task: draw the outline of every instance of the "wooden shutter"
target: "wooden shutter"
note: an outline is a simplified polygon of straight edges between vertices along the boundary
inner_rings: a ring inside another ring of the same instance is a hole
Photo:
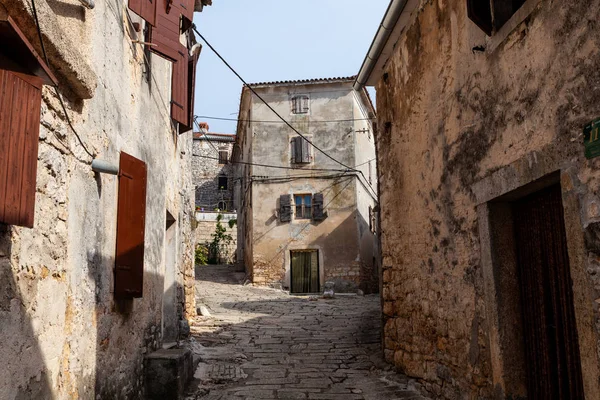
[[[310,146],[309,142],[306,139],[302,138],[300,140],[302,144],[302,163],[310,163]]]
[[[187,22],[186,25],[190,24],[193,20],[193,16],[195,5],[195,0],[175,0],[173,1],[177,2],[181,11],[182,16],[186,18]]]
[[[155,26],[156,22],[156,0],[129,0],[128,6],[131,11],[138,15],[150,24]]]
[[[468,16],[473,22],[489,36],[491,36],[493,28],[491,11],[490,0],[467,0]]]
[[[32,228],[34,224],[36,180],[40,116],[42,78],[16,72],[0,69],[0,144],[0,210],[0,222]]]
[[[292,209],[291,206],[291,195],[287,194],[285,195],[281,195],[280,198],[280,203],[279,212],[280,222],[291,222]]]
[[[183,133],[193,129],[194,119],[195,90],[195,80],[197,64],[199,57],[198,53],[194,55],[189,57],[188,68],[187,94],[188,104],[188,122],[180,125],[180,133]]]
[[[295,149],[294,153],[295,155],[294,162],[297,163],[302,163],[303,157],[303,139],[300,137],[296,137],[294,143]]]
[[[117,229],[115,275],[115,298],[137,298],[142,297],[143,293],[145,221],[146,205],[147,170],[145,162],[122,152],[120,160]]]
[[[313,197],[313,211],[312,209],[313,215],[313,219],[317,221],[319,221],[323,220],[327,217],[327,213],[325,212],[324,211],[324,197],[322,193],[316,193]]]
[[[171,115],[174,120],[186,126],[190,125],[190,118],[188,92],[189,92],[188,83],[188,51],[184,46],[180,46],[178,53],[179,58],[177,62],[173,64],[172,81]]]
[[[178,52],[182,46],[179,40],[180,36],[180,19],[181,11],[178,5],[178,0],[174,3],[171,3],[171,0],[157,0],[156,13],[156,25],[150,31],[150,42],[154,44],[149,49],[158,55],[171,61],[178,61],[180,57]]]

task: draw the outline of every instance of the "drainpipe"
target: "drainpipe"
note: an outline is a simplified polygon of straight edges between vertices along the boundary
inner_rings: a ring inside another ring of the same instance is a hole
[[[389,6],[364,61],[354,84],[354,89],[358,91],[364,87],[385,47],[405,7],[408,0],[392,0]]]

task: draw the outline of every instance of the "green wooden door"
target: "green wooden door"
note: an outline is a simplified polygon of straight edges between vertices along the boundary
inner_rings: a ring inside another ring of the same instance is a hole
[[[320,293],[319,271],[318,256],[318,251],[291,251],[291,293]]]

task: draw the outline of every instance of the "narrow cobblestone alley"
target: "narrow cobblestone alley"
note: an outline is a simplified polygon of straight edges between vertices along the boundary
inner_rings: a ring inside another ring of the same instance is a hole
[[[418,393],[415,382],[395,373],[382,359],[380,353],[379,296],[341,296],[328,300],[320,298],[291,296],[279,291],[241,285],[244,275],[236,273],[229,267],[203,266],[196,270],[198,303],[207,307],[212,316],[198,316],[192,327],[194,356],[200,360],[188,399],[370,399],[375,400],[398,399],[426,399]]]

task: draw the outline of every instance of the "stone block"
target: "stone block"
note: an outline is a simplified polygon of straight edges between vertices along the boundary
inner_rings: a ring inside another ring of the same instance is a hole
[[[145,385],[146,399],[151,400],[168,399],[179,400],[184,398],[184,393],[186,386],[193,376],[193,359],[191,350],[187,349],[162,349],[148,355],[145,360],[146,365],[145,370]]]

